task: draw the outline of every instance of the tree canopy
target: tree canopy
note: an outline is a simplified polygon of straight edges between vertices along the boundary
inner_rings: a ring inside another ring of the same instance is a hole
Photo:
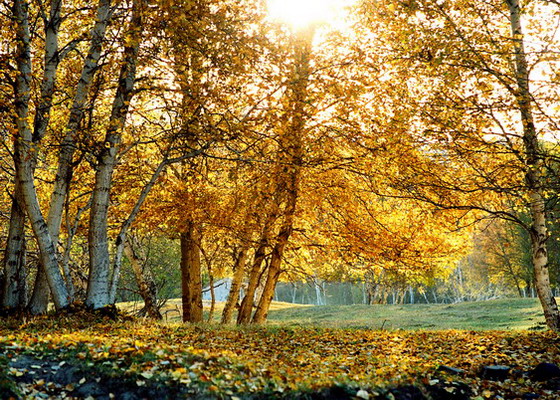
[[[297,27],[272,18],[263,1],[101,0],[94,4],[72,0],[7,0],[0,2],[0,20],[4,33],[0,41],[0,183],[0,242],[2,246],[1,307],[8,313],[25,310],[37,315],[46,312],[49,299],[60,312],[78,301],[95,310],[115,304],[129,266],[147,307],[157,308],[157,279],[149,266],[151,242],[162,255],[162,243],[180,243],[180,256],[165,274],[182,283],[183,320],[189,322],[202,321],[202,286],[206,279],[231,278],[231,289],[221,321],[230,322],[237,304],[237,323],[264,323],[279,280],[383,282],[423,293],[433,282],[450,280],[462,265],[482,265],[489,283],[504,280],[520,294],[535,288],[550,329],[560,330],[560,315],[553,295],[559,247],[551,238],[557,238],[558,138],[558,69],[560,8],[557,3],[543,0],[470,1],[450,0],[357,1],[338,9],[337,23],[316,22]]]

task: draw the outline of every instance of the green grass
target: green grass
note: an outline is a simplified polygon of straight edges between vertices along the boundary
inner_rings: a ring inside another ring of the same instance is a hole
[[[468,302],[453,304],[382,305],[360,305],[297,307],[280,309],[270,312],[269,323],[274,324],[283,324],[318,325],[323,327],[342,328],[351,328],[394,329],[416,330],[420,329],[429,330],[454,329],[475,330],[507,330],[534,329],[542,327],[544,320],[540,306],[536,299],[499,299],[477,302]]]
[[[452,304],[383,305],[310,306],[287,303],[273,303],[268,320],[269,325],[292,325],[315,326],[333,328],[362,328],[394,330],[398,329],[411,330],[431,330],[452,329],[475,330],[518,330],[543,328],[544,319],[540,305],[536,299],[498,299],[493,300]],[[180,320],[180,299],[172,299],[166,305],[163,311],[167,321],[176,322]],[[217,303],[213,321],[218,323],[223,307],[223,303]],[[131,303],[122,303],[120,307],[130,310],[134,307]],[[205,311],[210,307],[205,301]]]

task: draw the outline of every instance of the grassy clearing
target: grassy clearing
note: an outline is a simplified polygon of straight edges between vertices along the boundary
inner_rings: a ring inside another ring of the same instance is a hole
[[[499,299],[479,302],[469,302],[454,304],[383,305],[356,305],[342,306],[298,307],[278,309],[270,313],[270,323],[277,324],[309,324],[335,328],[354,327],[392,330],[396,329],[415,330],[423,329],[432,330],[453,329],[476,330],[506,330],[533,329],[541,327],[544,320],[540,306],[536,299]]]
[[[466,330],[517,330],[541,328],[544,321],[539,303],[536,299],[499,299],[486,301],[449,304],[384,305],[311,306],[276,302],[272,304],[269,319],[269,325],[292,326],[296,325],[335,328],[349,328],[424,330],[461,329]],[[168,322],[178,322],[180,318],[180,299],[172,299],[166,305],[163,311]],[[218,322],[223,308],[223,303],[217,303],[212,322]],[[122,303],[121,307],[130,311],[140,307],[132,303]],[[209,302],[205,302],[206,316],[210,306]]]

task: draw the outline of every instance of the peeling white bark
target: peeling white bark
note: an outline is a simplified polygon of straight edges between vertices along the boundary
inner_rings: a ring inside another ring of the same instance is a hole
[[[112,176],[116,163],[116,159],[121,139],[122,130],[124,126],[133,90],[136,73],[137,59],[143,26],[142,17],[144,4],[143,0],[135,0],[133,4],[132,15],[125,42],[124,57],[119,76],[119,81],[103,146],[98,157],[90,217],[89,242],[90,267],[87,290],[86,305],[94,309],[100,308],[110,304],[110,283],[109,270],[110,262],[108,242],[107,224],[110,192],[112,184]]]
[[[96,21],[91,31],[91,39],[89,48],[76,89],[65,132],[58,158],[58,166],[50,201],[47,223],[54,244],[58,244],[64,206],[72,176],[72,160],[76,147],[76,138],[79,125],[83,117],[85,104],[92,79],[97,69],[105,34],[111,15],[110,4],[112,0],[100,0],[98,4]],[[34,139],[38,140],[43,137],[49,120],[49,114],[55,82],[55,75],[59,60],[57,35],[60,24],[60,0],[52,3],[50,22],[47,26],[46,36],[45,77],[43,81],[41,101],[35,120]],[[46,272],[41,264],[40,265],[29,309],[34,314],[46,313],[49,297],[49,287],[45,284]],[[73,299],[73,291],[68,291],[72,302]]]
[[[542,306],[548,327],[555,331],[560,331],[560,315],[556,301],[551,290],[548,266],[548,254],[546,243],[548,236],[546,225],[545,203],[543,192],[544,169],[542,157],[542,151],[539,144],[534,123],[532,109],[532,98],[529,85],[528,65],[524,48],[523,33],[521,21],[521,12],[519,0],[506,0],[510,13],[510,21],[515,53],[515,58],[517,89],[516,97],[523,125],[523,141],[525,149],[526,165],[527,170],[525,177],[530,203],[529,207],[532,220],[531,231],[532,260],[534,269],[535,286]]]
[[[47,279],[53,295],[53,301],[56,308],[61,309],[67,307],[69,303],[69,297],[61,274],[58,268],[58,262],[54,245],[45,220],[41,212],[34,183],[34,165],[37,149],[28,123],[30,91],[31,69],[28,3],[23,0],[15,0],[13,9],[17,27],[16,31],[17,39],[17,54],[16,59],[18,71],[16,82],[16,88],[17,138],[15,148],[15,160],[18,182],[21,188],[27,214],[30,220],[40,251],[40,262],[44,265],[47,275]]]

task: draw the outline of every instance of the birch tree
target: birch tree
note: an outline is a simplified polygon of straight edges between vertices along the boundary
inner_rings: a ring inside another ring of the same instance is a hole
[[[15,162],[18,184],[22,191],[22,196],[28,216],[31,222],[34,234],[40,249],[40,261],[45,268],[47,280],[52,293],[55,306],[58,309],[66,308],[71,302],[62,276],[58,267],[56,248],[49,231],[47,223],[41,211],[34,182],[35,160],[38,142],[42,139],[41,135],[34,136],[29,124],[29,105],[31,90],[30,83],[32,74],[31,57],[31,42],[29,26],[29,4],[25,1],[16,0],[13,7],[14,17],[17,26],[16,31],[17,48],[16,59],[18,74],[16,81],[15,90],[17,121],[17,134],[15,148]]]
[[[97,161],[95,179],[89,223],[89,247],[90,265],[86,303],[90,307],[94,309],[100,308],[110,304],[110,262],[107,226],[109,199],[112,183],[112,176],[116,163],[119,146],[129,107],[132,98],[138,60],[138,54],[143,34],[143,16],[146,6],[144,1],[138,0],[133,2],[131,19],[126,34],[122,61],[117,88],[102,148],[97,155]]]
[[[535,285],[548,327],[556,331],[560,331],[560,313],[550,286],[548,252],[546,242],[549,236],[547,229],[547,218],[544,192],[546,188],[545,180],[545,172],[542,146],[539,142],[532,110],[534,106],[529,81],[529,69],[524,46],[524,35],[521,22],[522,13],[519,0],[507,0],[514,52],[516,89],[514,93],[522,123],[523,131],[522,138],[525,152],[526,168],[525,177],[531,220],[530,232],[532,251],[532,259],[535,277]]]
[[[385,4],[375,12],[369,2],[365,3],[370,17],[375,14],[378,19],[370,19],[367,24],[387,23],[393,37],[386,36],[380,30],[375,36],[382,45],[377,53],[386,63],[385,73],[394,80],[388,87],[394,99],[402,99],[392,107],[395,124],[407,132],[409,154],[417,154],[418,158],[412,162],[400,164],[399,175],[391,175],[388,186],[398,190],[401,196],[424,201],[439,209],[463,210],[467,213],[480,212],[478,218],[488,217],[501,218],[520,224],[530,233],[535,285],[540,286],[539,295],[548,327],[558,331],[558,310],[552,294],[548,275],[547,232],[547,206],[551,187],[545,176],[554,161],[544,150],[542,137],[555,136],[558,130],[552,106],[556,101],[557,89],[546,68],[555,69],[553,55],[558,44],[551,33],[555,24],[538,24],[538,18],[558,18],[544,3],[530,2],[522,8],[518,2],[471,3],[418,1],[413,3]],[[516,211],[518,207],[526,208],[531,216],[531,224],[525,224]],[[538,84],[531,77],[531,71],[543,77]],[[530,43],[522,23],[524,18],[530,32]],[[528,42],[531,47],[530,53],[524,49]],[[388,190],[378,190],[388,195]]]
[[[67,198],[72,177],[73,159],[76,148],[78,129],[83,118],[89,89],[94,75],[97,70],[105,34],[111,15],[110,0],[100,0],[97,9],[96,21],[90,33],[91,37],[90,46],[84,61],[81,74],[78,81],[73,101],[65,130],[65,134],[61,144],[58,159],[58,166],[50,201],[47,222],[54,243],[58,243],[65,202]],[[30,305],[31,312],[35,314],[46,312],[49,295],[48,288],[45,284],[45,271],[41,263]],[[44,115],[40,120],[43,126],[48,118]],[[71,285],[69,276],[65,276],[67,285]]]

